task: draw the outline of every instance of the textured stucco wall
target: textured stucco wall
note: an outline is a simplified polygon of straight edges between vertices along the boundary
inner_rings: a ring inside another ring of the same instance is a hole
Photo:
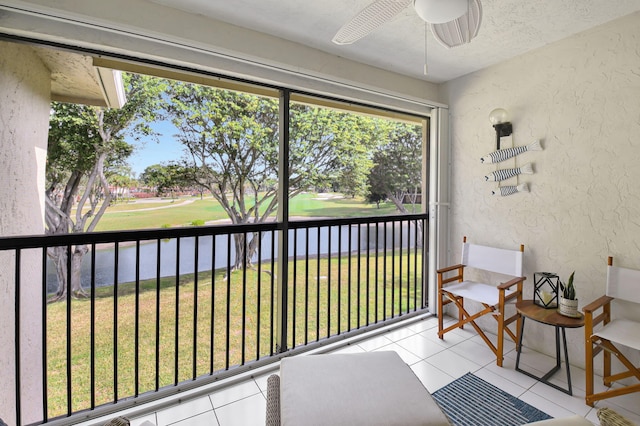
[[[44,234],[44,178],[50,102],[50,74],[38,57],[26,46],[0,41],[0,236]],[[41,280],[41,255],[26,250],[22,255],[23,266],[21,270],[22,283],[20,290],[23,302],[21,306],[21,336],[23,373],[21,378],[24,391],[22,397],[24,424],[41,418],[41,331],[41,286],[36,284]],[[0,252],[0,348],[0,386],[3,394],[0,400],[0,416],[9,424],[15,424],[15,414],[14,295],[14,255]]]
[[[557,271],[565,280],[574,269],[580,307],[602,294],[605,288],[607,255],[614,256],[616,264],[640,269],[640,50],[640,14],[636,13],[498,65],[448,83],[442,87],[443,101],[449,103],[451,114],[452,154],[451,225],[450,244],[452,261],[458,261],[463,234],[480,244],[517,248],[520,243],[525,244],[526,296],[531,297],[534,271]],[[488,120],[488,113],[497,106],[509,110],[514,129],[513,146],[525,145],[536,139],[542,139],[544,151],[524,153],[512,160],[499,164],[501,168],[533,162],[535,174],[522,176],[517,181],[530,184],[531,193],[500,198],[490,195],[497,183],[484,181],[483,176],[495,169],[495,165],[480,164],[479,158],[495,150],[495,133]],[[552,328],[528,324],[524,342],[549,353],[553,350]],[[567,331],[572,363],[584,364],[583,329]]]

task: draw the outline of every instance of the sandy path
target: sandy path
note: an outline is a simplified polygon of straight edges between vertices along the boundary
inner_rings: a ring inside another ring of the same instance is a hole
[[[104,213],[106,214],[111,213],[121,213],[138,212],[155,210],[172,208],[189,204],[194,202],[196,200],[190,199],[189,200],[185,200],[179,203],[164,206],[144,208],[140,209],[126,210],[111,211],[111,212],[108,211]]]

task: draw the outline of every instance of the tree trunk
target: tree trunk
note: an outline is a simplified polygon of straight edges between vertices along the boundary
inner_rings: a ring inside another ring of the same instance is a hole
[[[253,265],[252,260],[257,253],[258,245],[261,240],[262,234],[255,231],[251,236],[251,240],[249,241],[246,255],[248,264]],[[262,261],[258,258],[258,262]]]
[[[423,247],[423,236],[424,238],[423,229],[423,223],[420,219],[416,221],[417,231],[417,237],[416,246],[419,247]],[[424,251],[426,254],[426,247]]]
[[[55,266],[58,288],[54,296],[51,301],[55,301],[60,300],[66,297],[67,289],[67,247],[50,247],[47,252],[48,256],[53,260]]]
[[[76,209],[75,223],[70,216],[71,208],[79,186],[80,175],[73,174],[66,187],[72,189],[65,191],[65,195],[62,201],[63,208],[58,207],[50,195],[47,199],[47,234],[54,235],[85,232],[86,221],[91,220],[86,229],[87,233],[93,231],[111,201],[111,194],[108,189],[108,183],[104,175],[104,163],[107,153],[101,153],[98,157],[91,173],[88,178]],[[62,300],[70,290],[73,297],[89,297],[82,287],[81,276],[81,269],[83,257],[89,250],[88,245],[77,245],[71,247],[71,266],[67,269],[68,257],[67,247],[53,247],[48,250],[48,256],[54,260],[58,282],[58,289],[52,301]],[[83,208],[90,199],[94,190],[94,183],[97,179],[104,195],[101,206],[91,204],[89,210],[83,213]],[[70,277],[66,276],[70,271]]]
[[[253,267],[253,259],[257,252],[259,242],[261,238],[261,234],[257,232],[246,234],[234,234],[234,244],[236,252],[235,260],[231,270],[238,270],[243,269],[245,261],[247,268]],[[246,249],[246,254],[245,251],[245,238],[247,238]]]
[[[54,262],[58,284],[58,289],[51,301],[56,301],[64,299],[70,290],[73,297],[89,297],[82,287],[81,271],[83,257],[88,251],[87,245],[71,246],[71,260],[70,271],[68,267],[68,247],[52,247],[48,249],[48,255]]]
[[[87,245],[77,245],[73,247],[73,252],[71,262],[71,292],[74,297],[87,297],[90,295],[85,292],[82,286],[81,271],[82,273],[82,261],[85,255],[88,251]]]
[[[235,258],[234,263],[232,267],[232,271],[235,270],[239,270],[243,268],[244,252],[244,242],[245,238],[244,234],[234,234]]]
[[[403,202],[404,196],[404,192],[400,194],[396,194],[396,193],[391,192],[387,194],[387,198],[388,198],[393,202],[397,209],[399,211],[404,214],[408,214],[409,213],[407,209],[404,205]]]

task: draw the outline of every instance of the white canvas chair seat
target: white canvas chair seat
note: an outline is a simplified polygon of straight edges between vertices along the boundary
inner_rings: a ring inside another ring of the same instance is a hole
[[[640,305],[640,270],[618,267],[613,267],[613,257],[608,257],[606,294],[582,308],[585,314],[585,343],[586,389],[585,400],[588,405],[593,406],[596,401],[640,391],[640,371],[615,345],[621,346],[640,351],[640,322],[622,318],[611,320],[612,302],[619,299]],[[594,357],[602,352],[603,356],[603,382],[605,386],[609,387],[615,382],[632,377],[637,378],[637,383],[613,387],[606,391],[594,393]],[[612,354],[627,369],[616,373],[612,372]]]
[[[504,334],[506,333],[514,342],[518,342],[521,320],[516,311],[509,318],[505,314],[505,307],[507,303],[522,300],[522,286],[525,279],[522,275],[523,254],[524,246],[520,245],[520,250],[510,250],[467,243],[466,236],[463,241],[461,264],[438,269],[438,292],[437,296],[438,310],[438,335],[440,339],[444,339],[444,335],[448,332],[458,328],[462,328],[467,324],[472,326],[496,356],[497,365],[502,367],[504,347]],[[465,268],[497,274],[514,277],[503,283],[486,283],[464,279]],[[475,320],[489,313],[497,322],[497,346],[492,342],[481,328],[476,324]],[[444,329],[443,308],[450,303],[454,304],[458,311],[458,321]],[[480,304],[480,309],[475,312],[469,312],[470,307]],[[515,333],[510,329],[509,324],[517,322]],[[478,303],[465,305],[465,300]]]
[[[633,349],[640,350],[640,323],[634,321],[622,319],[612,321],[600,330],[597,331],[592,335]]]
[[[460,283],[451,285],[446,288],[446,291],[454,295],[478,302],[484,304],[495,306],[499,304],[499,293],[495,285],[488,284],[472,281],[464,281]],[[515,293],[517,291],[508,289],[504,291],[507,297]]]

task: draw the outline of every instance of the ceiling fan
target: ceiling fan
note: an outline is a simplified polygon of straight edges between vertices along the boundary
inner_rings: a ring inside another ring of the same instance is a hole
[[[341,27],[333,38],[333,42],[340,45],[350,44],[364,37],[391,19],[412,4],[418,16],[430,25],[434,37],[446,47],[456,47],[470,42],[478,33],[482,14],[482,8],[480,0],[376,0],[357,14],[349,21]]]

